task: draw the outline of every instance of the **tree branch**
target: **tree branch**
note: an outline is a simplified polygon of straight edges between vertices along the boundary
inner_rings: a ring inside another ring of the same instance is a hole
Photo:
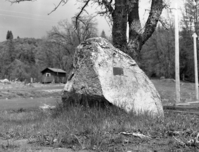
[[[28,1],[36,1],[34,0],[6,0],[12,3],[13,4],[14,3],[18,3]]]
[[[134,39],[138,37],[136,36],[139,36],[141,32],[141,25],[139,15],[139,0],[132,0],[134,1],[130,1],[129,6],[130,6],[128,15],[129,31],[129,39]]]
[[[107,10],[108,10],[111,15],[114,10],[112,6],[111,7],[112,0],[109,1],[111,2],[109,2],[106,0],[102,0],[102,2]]]
[[[49,15],[55,11],[56,11],[59,6],[63,3],[64,6],[68,1],[69,0],[60,0],[59,4],[55,6],[55,8],[49,13],[47,14]]]
[[[166,30],[169,30],[170,26],[167,22],[167,21],[162,18],[160,18],[159,21]]]
[[[76,18],[76,27],[77,29],[78,21],[78,20],[80,16],[84,10],[86,6],[87,6],[90,1],[91,0],[87,0],[83,6],[80,11],[75,18]]]
[[[160,16],[162,12],[162,11],[166,5],[163,2],[163,0],[152,0],[151,8],[148,19],[145,25],[145,29],[141,37],[142,37],[142,44],[143,44],[148,40],[155,30],[157,24],[159,20]]]
[[[68,1],[69,0],[60,0],[60,1],[56,6],[55,4],[55,8],[49,13],[47,14],[49,15],[55,11],[57,10],[57,9],[61,4],[65,5]],[[17,3],[29,1],[30,2],[35,1],[37,0],[6,0],[8,1],[12,4]]]

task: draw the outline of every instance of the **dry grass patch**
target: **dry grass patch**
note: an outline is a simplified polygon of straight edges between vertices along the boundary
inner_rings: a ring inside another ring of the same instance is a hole
[[[137,116],[132,113],[128,114],[122,110],[115,107],[109,107],[104,109],[100,108],[90,108],[79,106],[66,107],[65,109],[59,106],[54,110],[46,112],[34,109],[30,110],[25,110],[21,109],[16,111],[2,111],[0,115],[0,138],[5,139],[28,139],[34,144],[42,146],[61,147],[67,147],[75,150],[86,149],[97,151],[125,151],[129,150],[136,151],[146,151],[146,149],[157,151],[164,149],[169,150],[182,150],[189,151],[198,149],[197,145],[192,146],[187,145],[183,145],[175,139],[177,139],[184,143],[196,136],[199,131],[199,118],[197,115],[185,114],[181,114],[165,111],[165,120],[154,119],[145,115],[141,116]],[[123,133],[139,133],[148,137],[150,137],[149,139],[141,138]]]

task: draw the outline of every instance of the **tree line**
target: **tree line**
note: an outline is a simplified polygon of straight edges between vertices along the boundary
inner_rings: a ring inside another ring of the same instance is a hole
[[[6,37],[7,41],[0,43],[0,79],[6,78],[10,80],[29,81],[31,77],[39,81],[41,77],[40,71],[46,67],[52,67],[64,69],[68,74],[72,67],[72,57],[76,47],[83,41],[89,38],[98,36],[97,23],[93,18],[89,16],[85,16],[80,20],[78,22],[78,28],[76,27],[74,19],[70,22],[67,20],[60,21],[57,26],[53,27],[49,32],[48,30],[47,36],[41,39],[27,38],[21,38],[13,39],[13,35],[11,31],[8,31]],[[104,36],[106,35],[102,32]]]
[[[83,16],[85,9],[90,3],[99,5],[102,9],[98,14],[108,17],[112,26],[112,36],[111,40],[114,46],[120,49],[128,54],[138,62],[142,69],[149,75],[147,76],[161,78],[159,77],[174,78],[175,73],[174,62],[174,30],[173,17],[168,18],[166,24],[166,29],[164,24],[160,24],[161,19],[160,16],[164,8],[167,7],[166,3],[162,0],[152,0],[150,5],[149,15],[145,24],[144,27],[141,27],[139,12],[139,4],[140,0],[126,0],[122,1],[118,0],[113,1],[103,0],[86,0],[84,1],[78,1],[82,4],[80,10],[72,20],[71,22],[66,21],[61,21],[57,26],[52,28],[52,30],[48,32],[48,36],[42,40],[41,44],[32,58],[34,58],[35,64],[39,67],[49,66],[54,67],[59,67],[69,72],[72,67],[72,56],[77,45],[84,40],[91,37],[97,36],[96,22],[93,22],[93,17]],[[194,23],[197,34],[199,30],[198,17],[199,10],[197,12],[198,5],[193,5],[192,0],[186,0],[184,12],[182,12],[183,16],[181,23],[180,40],[180,74],[181,80],[194,81],[193,62],[193,47],[192,36],[193,30],[192,23]],[[13,55],[15,51],[11,41],[7,41],[8,51],[5,53],[8,57],[3,60],[3,64],[7,65],[19,59]],[[128,33],[129,41],[127,41],[126,33],[127,31],[127,24],[129,25],[129,29]],[[68,2],[61,0],[55,10],[63,3],[65,4]],[[13,3],[27,0],[10,0]],[[105,37],[107,36],[103,31],[100,36]],[[25,55],[28,59],[30,55]],[[9,52],[10,50],[14,50]]]
[[[167,23],[167,29],[163,26],[157,26],[156,30],[152,36],[149,40],[143,47],[141,54],[141,65],[142,69],[146,72],[148,76],[158,78],[162,77],[169,78],[175,78],[175,34],[174,36],[175,30],[173,16],[169,16]],[[189,81],[194,82],[194,63],[193,42],[193,38],[192,36],[195,30],[197,35],[199,35],[199,21],[198,23],[199,12],[198,10],[199,6],[197,2],[195,6],[192,0],[186,0],[184,7],[184,11],[182,11],[182,19],[180,22],[180,59],[180,79],[184,81]],[[198,51],[199,49],[197,49],[197,53]]]

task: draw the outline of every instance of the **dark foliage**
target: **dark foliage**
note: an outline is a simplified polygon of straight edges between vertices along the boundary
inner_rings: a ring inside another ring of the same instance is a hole
[[[24,38],[10,39],[14,37],[9,35],[13,32],[9,31],[8,36],[9,41],[7,41],[0,43],[0,79],[6,78],[10,80],[16,80],[25,81],[29,82],[32,77],[35,81],[40,81],[41,76],[40,71],[47,67],[59,68],[65,70],[68,74],[72,68],[72,57],[75,50],[76,46],[86,39],[97,36],[96,22],[89,17],[82,17],[78,24],[79,28],[75,28],[75,23],[73,20],[72,23],[65,20],[60,22],[57,26],[52,28],[52,30],[48,32],[48,37],[41,39],[28,38]]]
[[[37,60],[36,55],[39,47],[42,41],[42,40],[30,38],[26,38],[24,39],[14,39],[10,41],[1,42],[0,45],[0,78],[6,78],[12,80],[18,80],[23,81],[25,80],[30,81],[31,76],[32,77],[39,80],[40,75],[39,74],[40,67],[36,62]]]
[[[6,40],[12,40],[13,38],[13,36],[12,31],[8,31],[6,36]]]
[[[102,31],[100,36],[103,38],[107,39],[107,37],[104,30]]]
[[[155,77],[160,78],[160,77],[171,78],[175,78],[175,58],[174,60],[175,53],[175,49],[174,28],[172,19],[170,19],[167,24],[169,25],[167,30],[163,27],[158,27],[151,38],[149,40],[144,46],[141,52],[141,66],[144,71],[151,77]],[[194,59],[193,42],[193,38],[192,36],[195,31],[198,36],[199,23],[198,25],[199,10],[198,12],[199,5],[194,6],[193,2],[191,0],[187,0],[185,4],[185,12],[183,12],[183,15],[180,26],[181,26],[180,35],[180,79],[184,81],[188,81],[193,82],[195,81],[194,68]]]

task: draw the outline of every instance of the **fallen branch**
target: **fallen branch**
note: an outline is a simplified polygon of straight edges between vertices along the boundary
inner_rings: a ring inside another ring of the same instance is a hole
[[[87,140],[86,136],[81,136],[83,137],[79,136],[79,137],[76,135],[73,136],[76,138],[82,149],[86,149],[87,148],[86,141]]]
[[[138,132],[139,133],[131,133],[123,132],[118,133],[124,135],[128,136],[132,135],[133,136],[138,137],[142,139],[151,139],[151,137],[149,136],[144,135]]]
[[[173,137],[180,145],[185,146],[187,145],[182,141],[179,139],[177,139],[174,135]]]

